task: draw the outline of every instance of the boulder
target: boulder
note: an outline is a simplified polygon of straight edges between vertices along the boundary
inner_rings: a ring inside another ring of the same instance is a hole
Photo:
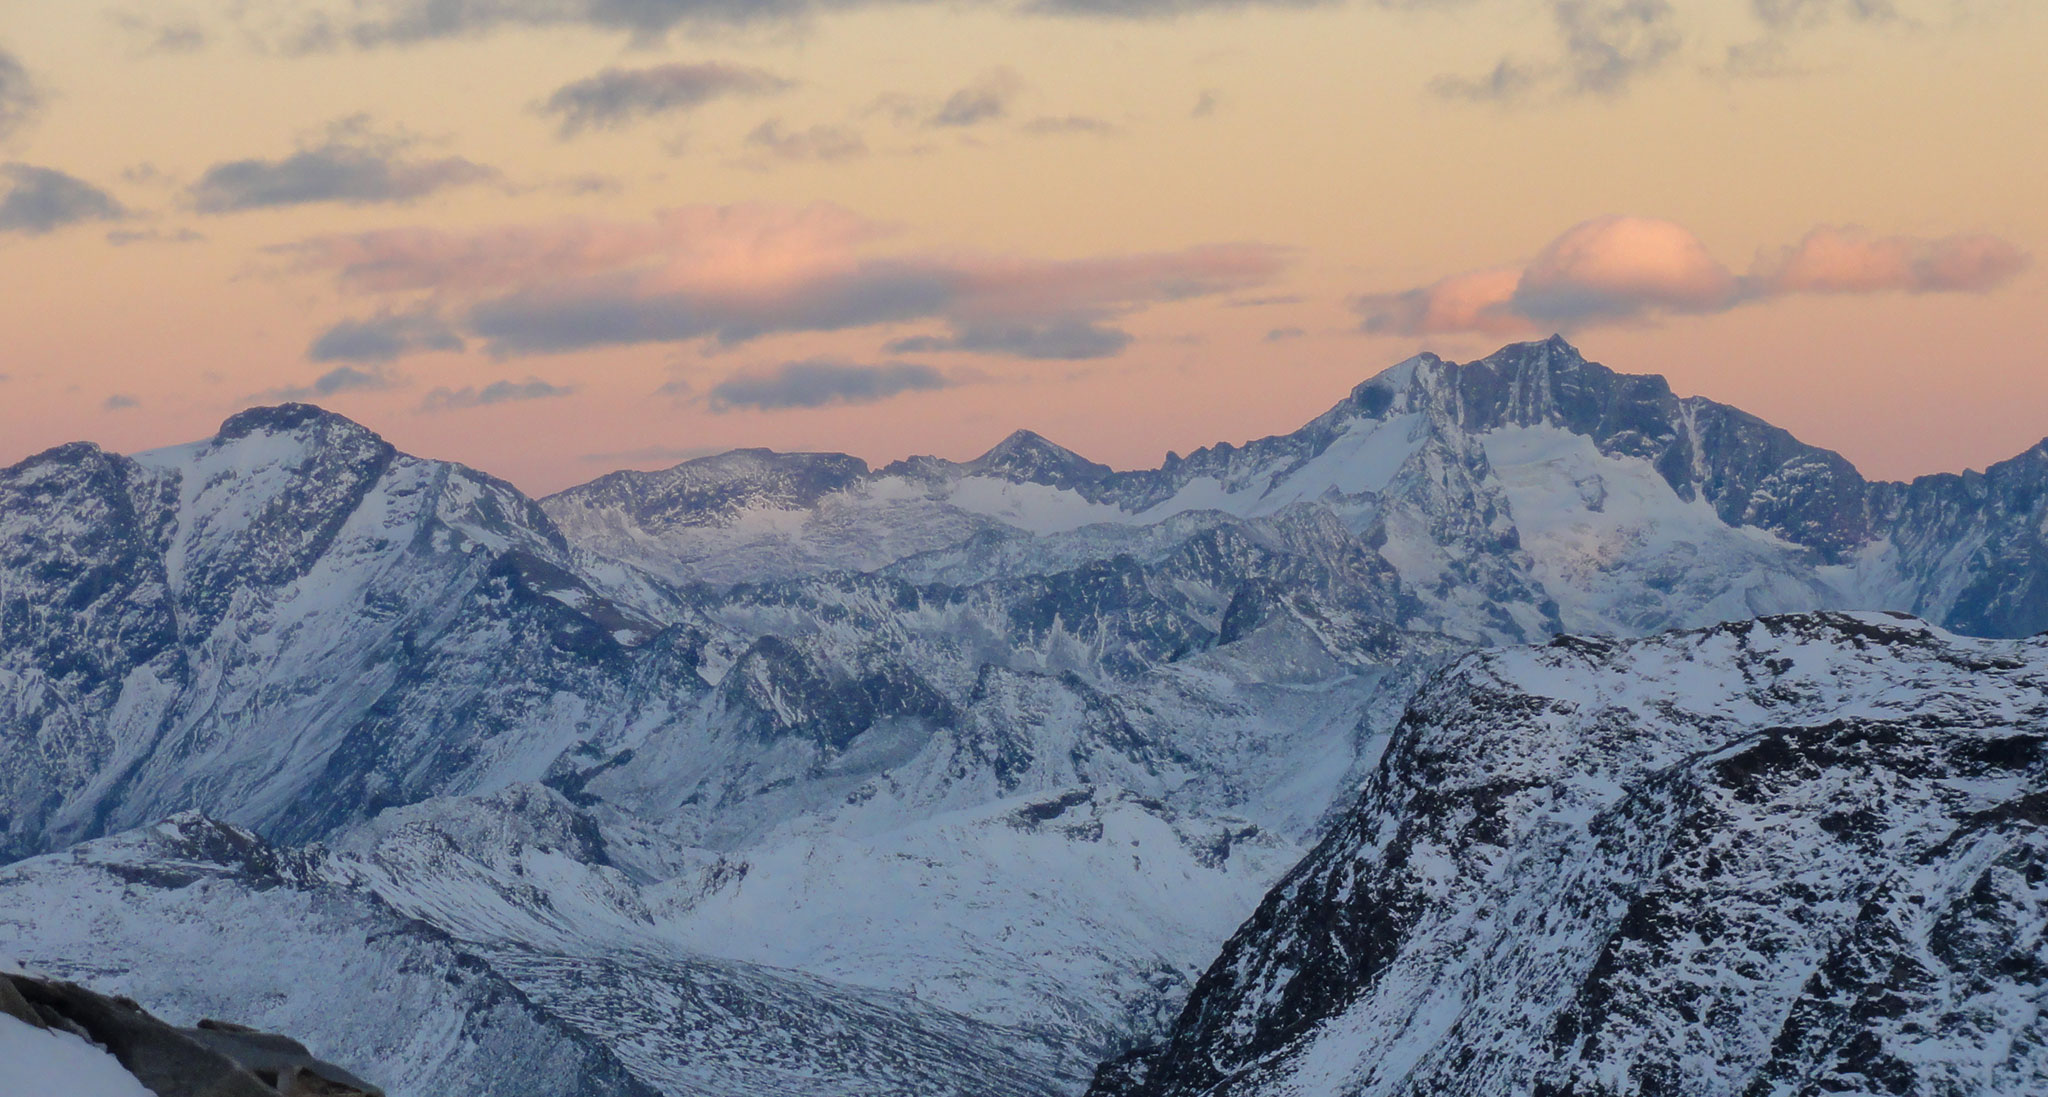
[[[101,995],[77,985],[22,976],[0,975],[0,1010],[36,1025],[71,1030],[105,1049],[145,1086],[161,1097],[381,1097],[383,1091],[338,1067],[314,1058],[305,1046],[290,1038],[211,1019],[194,1028],[177,1028],[151,1015],[131,999]]]
[[[48,1027],[32,1006],[14,985],[11,977],[0,973],[0,1015],[11,1016],[35,1028],[43,1029]]]

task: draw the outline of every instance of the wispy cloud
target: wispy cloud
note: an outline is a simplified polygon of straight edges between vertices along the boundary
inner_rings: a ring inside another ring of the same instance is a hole
[[[498,179],[498,171],[458,156],[416,156],[417,140],[409,136],[376,133],[361,116],[334,123],[323,137],[280,159],[249,158],[213,164],[187,192],[193,207],[206,214],[320,203],[359,205],[408,202],[443,189]]]
[[[316,15],[290,37],[302,49],[330,49],[344,44],[364,48],[474,35],[510,27],[578,24],[624,34],[644,44],[660,41],[679,29],[706,33],[738,27],[793,26],[833,11],[879,6],[882,0],[358,0],[339,13]],[[1149,20],[1166,19],[1199,12],[1257,7],[1302,8],[1329,5],[1338,0],[977,0],[984,7],[1043,16]],[[1393,5],[1406,6],[1405,0],[1392,0]]]
[[[868,365],[822,360],[791,361],[768,369],[744,371],[722,381],[706,393],[706,405],[714,412],[748,409],[765,411],[814,408],[832,405],[873,403],[909,392],[939,390],[960,382],[932,367],[916,363],[896,362]]]
[[[1299,294],[1274,294],[1249,297],[1234,298],[1224,302],[1225,307],[1240,308],[1254,308],[1269,307],[1303,303],[1308,298]]]
[[[1681,41],[1675,8],[1666,0],[1556,0],[1552,9],[1563,44],[1564,69],[1571,90],[1582,93],[1612,94],[1625,90],[1634,79],[1665,64],[1677,51]]]
[[[1750,0],[1749,7],[1758,20],[1775,29],[1808,29],[1843,19],[1863,22],[1893,22],[1902,17],[1894,0]]]
[[[421,405],[421,410],[427,412],[447,412],[505,403],[568,396],[576,390],[570,386],[558,386],[539,379],[530,378],[520,382],[501,380],[479,388],[467,386],[460,389],[437,388],[428,393]]]
[[[1083,115],[1065,115],[1061,116],[1041,116],[1023,124],[1024,131],[1036,135],[1062,135],[1075,134],[1099,136],[1112,136],[1122,132],[1122,128],[1104,119]]]
[[[957,325],[953,333],[945,336],[915,336],[893,341],[885,348],[892,353],[963,352],[1052,360],[1082,360],[1119,355],[1133,340],[1126,331],[1105,325],[1097,318],[1075,316],[1055,318],[1044,322],[968,322]]]
[[[29,235],[43,235],[69,225],[89,221],[113,221],[127,216],[124,207],[104,190],[61,171],[17,162],[0,165],[0,177],[6,180],[9,189],[0,198],[0,232],[14,232]]]
[[[1588,96],[1611,97],[1626,93],[1644,78],[1663,72],[1687,56],[1701,61],[1703,70],[1730,77],[1788,77],[1805,73],[1792,48],[1801,37],[1832,26],[1910,26],[1924,30],[1941,25],[1941,13],[1965,10],[1973,1],[1969,0],[1881,0],[1746,0],[1739,13],[1710,9],[1737,8],[1736,4],[1705,0],[1518,0],[1523,6],[1540,11],[1551,26],[1549,50],[1500,58],[1475,75],[1453,74],[1434,79],[1430,89],[1446,98],[1499,103],[1513,103]],[[1382,6],[1411,8],[1456,7],[1471,0],[1382,0]]]
[[[1727,57],[1727,64],[1705,66],[1732,75],[1796,72],[1783,47],[1790,38],[1837,24],[1929,26],[1940,24],[1941,15],[1995,0],[1708,0],[1494,0],[1486,6],[1479,0],[965,0],[973,8],[1044,18],[1106,22],[1160,22],[1207,13],[1254,9],[1305,11],[1354,3],[1413,16],[1469,17],[1474,8],[1507,20],[1528,11],[1549,25],[1527,51],[1503,58],[1475,58],[1430,85],[1438,94],[1455,99],[1510,102],[1578,96],[1619,96],[1685,57]],[[639,45],[657,44],[680,31],[716,37],[738,29],[795,29],[829,13],[883,6],[884,0],[320,0],[318,13],[286,36],[294,49],[370,48],[481,35],[512,28],[578,25],[624,35]],[[920,117],[986,120],[1007,107],[1005,100],[962,89],[940,111]],[[1197,118],[1212,114],[1219,103],[1214,90],[1203,90],[1190,113]],[[936,5],[935,0],[886,0],[892,4]]]
[[[590,130],[611,129],[654,116],[691,110],[719,98],[766,95],[792,88],[793,82],[758,68],[720,63],[670,64],[638,69],[609,68],[591,77],[562,86],[540,105],[540,112],[558,117],[560,135],[566,139]]]
[[[944,271],[880,260],[861,264],[852,270],[817,274],[766,293],[725,294],[667,290],[654,278],[604,278],[520,292],[478,303],[468,314],[469,325],[498,354],[556,353],[605,346],[711,339],[729,346],[780,333],[837,331],[929,317],[943,310],[956,291]]]
[[[925,334],[914,347],[1046,358],[1092,357],[1118,353],[1130,338],[1108,322],[1159,303],[1249,290],[1267,283],[1291,260],[1284,250],[1256,244],[1213,245],[1180,251],[1052,261],[1020,257],[946,253],[869,254],[888,230],[836,207],[743,206],[674,209],[643,225],[576,221],[458,235],[418,229],[309,240],[294,249],[304,267],[337,270],[346,287],[373,293],[432,293],[443,299],[468,299],[457,326],[501,355],[565,352],[601,346],[704,340],[728,346],[779,333],[836,331],[915,321],[939,321],[949,334]]]
[[[1007,117],[1012,101],[1023,89],[1023,80],[1014,70],[999,68],[983,75],[970,84],[952,92],[926,121],[927,125],[938,127],[968,127]]]
[[[1429,84],[1432,91],[1443,98],[1482,102],[1508,102],[1522,100],[1542,85],[1544,73],[1535,66],[1512,58],[1502,58],[1488,71],[1476,77],[1449,74],[1438,77]]]
[[[138,11],[114,11],[107,16],[135,43],[136,50],[143,54],[184,54],[198,52],[209,44],[210,36],[204,26],[189,18],[152,16]]]
[[[364,319],[343,320],[322,332],[308,348],[307,359],[314,362],[346,361],[384,363],[411,354],[431,351],[458,352],[466,350],[466,342],[438,314],[424,309],[404,312],[386,312]]]
[[[106,411],[117,411],[133,409],[139,407],[141,403],[139,399],[133,395],[117,393],[107,396],[102,403],[102,409]]]
[[[893,230],[839,206],[823,202],[802,206],[756,203],[687,206],[660,211],[647,221],[626,222],[580,219],[502,226],[464,234],[422,227],[314,237],[283,249],[304,269],[335,271],[345,289],[361,293],[432,291],[475,294],[658,269],[679,283],[709,289],[719,285],[770,284],[845,262],[861,247],[885,239]]]
[[[780,119],[768,119],[748,133],[744,139],[746,146],[782,160],[812,160],[831,161],[851,159],[866,155],[868,151],[866,141],[858,130],[844,125],[823,123],[796,130],[786,128]]]
[[[1795,244],[1759,255],[1746,274],[1738,275],[1712,256],[1696,236],[1677,223],[1653,218],[1609,216],[1579,224],[1550,243],[1528,263],[1461,273],[1418,288],[1359,296],[1352,301],[1366,332],[1410,336],[1467,332],[1502,335],[1525,331],[1640,322],[1672,315],[1720,313],[1747,304],[1799,294],[1986,293],[2003,286],[2028,265],[2028,256],[2013,244],[1989,235],[1959,235],[1935,238],[1876,235],[1854,227],[1818,227]]]
[[[1526,329],[1533,321],[1512,311],[1512,300],[1522,272],[1517,268],[1496,268],[1453,275],[1426,286],[1395,292],[1363,295],[1354,299],[1351,306],[1363,317],[1362,329],[1372,334],[1421,335],[1472,332],[1507,334]]]
[[[1431,88],[1444,97],[1474,100],[1509,101],[1521,99],[1540,89],[1551,88],[1571,94],[1613,96],[1629,89],[1637,79],[1662,68],[1677,55],[1684,40],[1677,11],[1668,0],[1543,0],[1557,39],[1556,56],[1535,62],[1504,57],[1479,77],[1444,76],[1436,80]]]
[[[1759,259],[1751,282],[1768,294],[1804,293],[1984,293],[1999,288],[2026,267],[2029,258],[2014,245],[1990,235],[1967,235],[1931,238],[1898,236],[1880,237],[1853,227],[1822,227],[1811,231],[1796,244]]]
[[[303,45],[315,49],[345,43],[363,48],[469,36],[509,27],[578,24],[623,33],[649,43],[680,27],[712,28],[787,23],[802,20],[830,7],[854,6],[830,0],[456,0],[368,0],[350,6],[350,15],[319,17],[296,36]]]
[[[1264,7],[1301,9],[1333,6],[1340,0],[1025,0],[1020,10],[1045,15],[1074,16],[1128,20],[1159,20],[1209,11],[1222,11]],[[1394,0],[1389,6],[1415,6],[1411,0]]]
[[[41,93],[22,62],[4,47],[0,47],[0,140],[6,140],[27,125],[39,111],[42,101]]]
[[[203,242],[207,236],[189,228],[183,228],[175,231],[169,231],[153,229],[139,230],[118,229],[107,232],[106,237],[108,244],[119,247],[148,243],[164,243],[181,244]]]
[[[385,391],[405,387],[405,380],[380,366],[365,368],[345,364],[325,372],[309,384],[284,386],[255,394],[249,399],[261,401],[304,401],[351,393]]]

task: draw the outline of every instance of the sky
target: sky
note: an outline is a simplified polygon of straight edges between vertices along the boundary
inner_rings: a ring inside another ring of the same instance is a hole
[[[2047,113],[2048,5],[2028,0],[167,0],[0,0],[0,463],[81,438],[125,453],[202,438],[247,405],[308,400],[359,420],[410,453],[465,462],[543,494],[621,467],[654,468],[739,446],[968,459],[1022,426],[1119,468],[1299,427],[1377,371],[1423,349],[1461,360],[1561,331],[1593,359],[1749,410],[1885,479],[1984,467],[2048,436]]]

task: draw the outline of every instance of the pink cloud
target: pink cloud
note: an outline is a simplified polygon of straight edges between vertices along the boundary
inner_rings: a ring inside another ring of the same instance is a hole
[[[1140,305],[1234,291],[1267,283],[1285,267],[1288,257],[1282,249],[1257,244],[1221,244],[1176,251],[1053,261],[1010,256],[960,255],[925,262],[955,272],[960,280],[963,309],[992,316],[1043,315],[1071,312],[1116,312]]]
[[[1960,235],[1931,239],[1898,236],[1877,237],[1854,227],[1823,227],[1812,230],[1799,243],[1770,256],[1760,257],[1753,278],[1772,293],[1985,292],[1998,288],[2026,267],[2028,256],[2009,243],[1988,235]]]
[[[1610,215],[1583,222],[1547,244],[1526,266],[1481,269],[1406,291],[1359,296],[1352,303],[1368,332],[1414,336],[1466,332],[1490,334],[1640,321],[1664,315],[1718,313],[1748,303],[1794,294],[1990,292],[2010,281],[2030,260],[2016,246],[1992,236],[1962,235],[1937,238],[1877,237],[1853,228],[1817,228],[1796,244],[1761,256],[1748,275],[1737,276],[1713,257],[1693,232],[1670,220]]]
[[[294,247],[302,269],[335,271],[345,288],[369,295],[429,297],[499,354],[550,353],[603,345],[712,339],[727,345],[782,332],[846,330],[918,321],[943,322],[952,334],[915,336],[916,344],[932,349],[1051,358],[1099,357],[1120,352],[1131,337],[1105,322],[1156,304],[1250,288],[1271,281],[1291,259],[1284,249],[1255,244],[1218,244],[1176,251],[1057,260],[971,253],[874,252],[890,230],[841,208],[821,203],[801,208],[751,204],[671,209],[644,223],[568,221],[536,226],[511,226],[465,234],[416,229],[316,238]]]
[[[651,221],[639,223],[569,220],[543,225],[511,225],[470,233],[411,228],[313,238],[294,246],[304,268],[333,270],[348,289],[369,294],[427,290],[458,294],[526,286],[625,270],[658,276],[668,285],[756,285],[794,280],[822,269],[847,266],[860,246],[890,234],[888,228],[835,205],[818,203],[802,207],[750,204],[682,207],[659,212]]]
[[[1469,332],[1504,335],[1528,329],[1529,321],[1509,308],[1522,275],[1519,268],[1501,267],[1451,276],[1428,286],[1393,294],[1367,295],[1354,299],[1353,307],[1364,315],[1366,330],[1377,333],[1412,336]]]
[[[1738,284],[1734,275],[1708,253],[1703,243],[1686,228],[1668,220],[1626,216],[1609,216],[1588,221],[1572,228],[1543,249],[1523,271],[1513,299],[1517,312],[1539,322],[1579,323],[1587,321],[1629,319],[1647,311],[1706,312],[1725,308],[1735,300]]]

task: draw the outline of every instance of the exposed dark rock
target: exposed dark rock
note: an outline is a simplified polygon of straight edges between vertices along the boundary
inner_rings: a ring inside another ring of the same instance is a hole
[[[12,977],[0,973],[0,1015],[6,1015],[31,1026],[40,1029],[48,1027],[31,1003],[23,997],[12,981]]]
[[[143,1010],[129,999],[103,996],[74,984],[0,973],[0,1001],[10,993],[53,1014],[114,1056],[136,1079],[160,1097],[382,1097],[383,1090],[330,1063],[322,1062],[295,1040],[233,1025],[203,1020],[198,1028],[178,1029]]]

